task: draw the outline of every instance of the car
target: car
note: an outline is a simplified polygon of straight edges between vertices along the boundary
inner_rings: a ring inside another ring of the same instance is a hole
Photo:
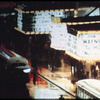
[[[25,58],[11,50],[7,49],[3,46],[1,46],[0,49],[0,81],[1,79],[0,83],[4,83],[4,82],[8,84],[9,83],[11,84],[15,82],[17,85],[22,83],[26,84],[25,83],[29,82],[29,73],[31,73],[32,69],[32,68],[29,64],[29,63],[28,59]]]

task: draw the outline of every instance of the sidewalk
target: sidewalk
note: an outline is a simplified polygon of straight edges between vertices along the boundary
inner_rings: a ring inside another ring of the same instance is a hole
[[[71,81],[71,67],[69,65],[65,65],[64,67],[55,68],[53,71],[49,71],[51,70],[47,67],[43,67],[43,66],[38,67],[38,68],[37,72],[41,75],[53,82],[65,90],[70,92],[71,93],[75,96],[76,94],[75,95],[76,88],[76,84],[73,84]],[[53,87],[54,88],[54,86],[49,86],[51,87],[48,87],[48,83],[44,80],[38,77],[37,80],[36,85],[34,85],[32,80],[31,79],[30,83],[27,83],[27,87],[29,91],[30,96],[31,98],[35,98],[39,97],[40,99],[43,98],[44,95],[44,98],[48,97],[48,99],[51,94],[54,99],[55,96],[55,100],[56,99],[60,98],[60,95],[55,94],[57,93],[56,89],[54,89],[53,88],[51,92],[51,88]],[[65,94],[64,98],[66,98],[66,93],[62,93],[64,96]]]
[[[45,68],[41,68],[40,72],[39,70],[38,73],[42,75],[51,81],[62,87],[62,88],[67,90],[70,91],[74,96],[75,94],[76,88],[76,84],[73,84],[71,81],[72,77],[71,79],[71,71],[70,66],[67,65],[66,67],[62,67],[54,69],[54,71],[49,71],[49,70]]]

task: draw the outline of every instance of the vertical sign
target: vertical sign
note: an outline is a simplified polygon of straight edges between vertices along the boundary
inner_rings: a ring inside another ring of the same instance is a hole
[[[66,44],[66,50],[77,55],[78,50],[77,45],[77,37],[69,33],[67,33]]]

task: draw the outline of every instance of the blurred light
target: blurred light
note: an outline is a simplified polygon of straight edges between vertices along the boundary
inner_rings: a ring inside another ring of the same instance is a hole
[[[15,8],[16,11],[18,11],[25,12],[21,10],[22,9]]]
[[[24,69],[23,71],[24,73],[28,73],[32,70],[30,69]]]
[[[14,11],[12,14],[11,12],[11,15],[15,15]]]
[[[8,14],[4,13],[6,14],[0,14],[0,16],[4,16],[5,17],[10,15],[10,13]]]
[[[54,2],[56,1],[52,1],[52,4],[56,3]]]
[[[29,11],[26,11],[26,13],[29,13]]]
[[[27,31],[26,34],[31,34],[31,33]]]
[[[98,64],[96,67],[97,72],[99,69]]]
[[[34,13],[36,11],[30,11],[30,13]]]
[[[16,29],[16,30],[21,32],[25,34],[25,31],[23,31],[15,27],[13,28]]]
[[[95,34],[93,33],[97,34],[100,34],[100,30],[95,31],[97,30],[89,31],[91,30],[87,31],[78,31],[77,33],[77,37],[79,37],[79,35],[84,34]]]
[[[4,56],[9,59],[11,58],[9,55],[2,51],[3,52],[0,52],[1,55]]]
[[[74,11],[74,9],[69,9],[70,11]]]
[[[96,7],[87,7],[83,8],[78,8],[78,10],[83,10],[94,9]]]

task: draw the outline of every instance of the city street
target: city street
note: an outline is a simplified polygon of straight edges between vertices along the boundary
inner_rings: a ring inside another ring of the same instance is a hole
[[[67,91],[71,93],[75,96],[76,86],[76,84],[73,84],[71,81],[71,67],[67,64],[64,63],[61,65],[65,65],[58,68],[56,68],[52,71],[49,71],[51,70],[47,67],[49,66],[42,67],[44,66],[38,66],[38,70],[37,71],[38,73],[46,78],[52,82],[59,86],[59,87],[57,87],[52,84],[49,84],[51,83],[44,80],[44,79],[38,76],[36,78],[36,84],[35,86],[32,80],[35,80],[33,79],[35,78],[31,79],[30,83],[27,83],[26,85],[29,91],[29,93],[30,97],[34,99],[34,98],[37,99],[59,99],[61,96],[62,94],[63,98],[68,99],[68,98],[72,99],[74,98],[75,100],[75,98],[71,96],[67,93],[64,91]],[[59,88],[60,86],[62,88]]]
[[[92,98],[100,98],[99,92],[95,91],[96,93],[89,88],[89,83],[87,87],[84,87],[88,84],[84,80],[91,79],[95,79],[100,80],[100,21],[100,2],[95,1],[91,2],[85,2],[73,1],[74,2],[61,1],[63,2],[57,1],[42,2],[36,1],[37,2],[31,1],[18,1],[20,2],[14,1],[2,1],[0,4],[1,13],[0,16],[0,49],[0,74],[1,72],[0,80],[1,78],[0,87],[0,98],[20,98],[30,99],[28,98],[35,99],[75,99],[79,98],[83,99]],[[22,78],[22,81],[19,80]],[[82,84],[81,81],[84,81]]]

